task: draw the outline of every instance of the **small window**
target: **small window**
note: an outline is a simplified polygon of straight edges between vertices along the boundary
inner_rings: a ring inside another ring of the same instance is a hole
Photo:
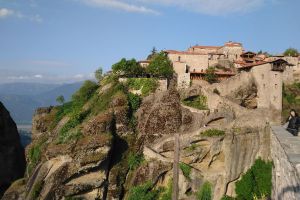
[[[179,55],[178,57],[178,62],[182,61],[181,60],[181,57]]]

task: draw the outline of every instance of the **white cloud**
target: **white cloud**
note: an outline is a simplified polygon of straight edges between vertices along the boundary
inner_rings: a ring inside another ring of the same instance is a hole
[[[5,18],[14,14],[14,11],[7,8],[0,8],[0,18]]]
[[[43,78],[43,75],[39,74],[34,75],[34,78],[39,78],[39,79]]]
[[[160,13],[156,11],[147,7],[134,4],[134,3],[122,0],[79,0],[86,4],[90,6],[101,7],[111,8],[121,10],[128,12],[143,13],[150,14],[154,14],[158,15]]]
[[[3,18],[3,19],[9,17],[15,17],[19,19],[26,19],[30,21],[41,23],[43,21],[40,15],[36,14],[37,15],[26,15],[18,11],[6,8],[0,8],[0,19]]]
[[[178,7],[187,10],[197,12],[204,14],[213,15],[223,15],[233,13],[243,13],[250,12],[262,6],[266,3],[268,2],[270,3],[274,3],[274,0],[134,0],[137,2],[141,2],[149,4],[153,4]]]

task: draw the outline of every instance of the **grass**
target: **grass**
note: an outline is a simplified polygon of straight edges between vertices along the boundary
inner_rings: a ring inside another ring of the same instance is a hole
[[[198,192],[197,191],[196,197],[197,195],[197,200],[211,200],[212,198],[212,187],[210,183],[209,182],[205,182]]]
[[[36,165],[40,162],[41,159],[42,147],[47,140],[46,136],[45,138],[41,138],[35,145],[30,148],[28,154],[29,162],[27,166],[27,171],[29,175],[33,172],[32,171]]]
[[[168,183],[168,184],[167,188],[164,189],[164,193],[163,191],[160,198],[158,199],[160,200],[172,200],[172,189],[173,191],[172,179],[170,179]]]
[[[129,78],[127,81],[127,85],[129,89],[138,90],[140,90],[141,88],[142,96],[148,96],[151,92],[155,92],[156,88],[158,87],[158,83],[157,79],[153,78]]]
[[[189,180],[191,180],[190,173],[191,175],[191,168],[192,170],[191,166],[190,166],[186,164],[181,162],[179,165],[179,166],[182,171],[184,176]]]
[[[186,151],[191,152],[197,149],[198,146],[199,148],[199,145],[195,143],[193,143],[185,149]]]
[[[31,199],[35,200],[38,199],[38,198],[43,187],[43,183],[42,181],[38,181],[38,182],[34,184],[31,195]]]
[[[141,185],[136,186],[131,188],[129,192],[128,198],[126,199],[131,200],[155,200],[159,199],[159,196],[161,192],[161,190],[157,189],[153,189],[153,184],[149,181],[147,181],[147,182]]]
[[[206,110],[208,109],[207,104],[207,97],[203,95],[198,95],[200,96],[193,96],[183,100],[184,101],[182,101],[184,105],[195,108],[201,110]]]
[[[142,154],[138,154],[134,153],[130,152],[132,153],[129,153],[127,161],[128,161],[128,165],[130,170],[134,170],[137,169],[144,160],[144,158]]]
[[[203,132],[200,132],[200,135],[203,136],[210,137],[219,136],[223,136],[225,135],[225,131],[220,130],[216,129],[209,129]]]

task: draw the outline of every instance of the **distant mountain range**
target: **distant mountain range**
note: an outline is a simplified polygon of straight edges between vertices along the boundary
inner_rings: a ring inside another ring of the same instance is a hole
[[[70,100],[72,94],[78,90],[82,84],[82,82],[78,82],[70,84],[51,84],[29,83],[14,83],[4,84],[0,85],[0,100],[10,112],[13,118],[17,124],[24,124],[31,123],[32,116],[36,108],[41,107],[53,105],[57,105],[56,99],[58,95],[63,95],[66,101]]]

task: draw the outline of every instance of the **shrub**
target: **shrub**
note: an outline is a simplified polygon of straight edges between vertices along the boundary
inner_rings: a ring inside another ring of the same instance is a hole
[[[207,110],[207,100],[206,96],[202,95],[198,96],[193,96],[188,98],[184,100],[183,99],[183,104],[187,106],[195,108],[201,110]]]
[[[221,200],[235,200],[235,198],[234,198],[226,195],[222,197]]]
[[[140,96],[135,94],[129,93],[128,96],[128,100],[131,111],[133,112],[137,111],[140,106],[140,105],[142,101],[141,97],[138,97]]]
[[[161,191],[159,190],[152,189],[152,183],[148,181],[144,184],[137,186],[136,186],[129,190],[128,200],[157,200],[159,197]]]
[[[173,69],[172,64],[168,57],[164,52],[162,52],[154,54],[151,60],[149,65],[146,70],[148,73],[155,77],[159,77],[170,78],[173,76]]]
[[[128,165],[130,170],[135,170],[144,160],[144,158],[142,154],[130,153],[128,156]]]
[[[190,152],[195,150],[199,145],[195,143],[192,144],[185,149]]]
[[[201,188],[197,193],[197,200],[211,200],[212,198],[212,191],[211,184],[209,182],[205,182]]]
[[[184,176],[189,180],[192,178],[190,178],[191,168],[192,170],[191,166],[188,165],[184,163],[180,163],[179,166],[182,171]]]
[[[160,200],[172,200],[172,189],[173,191],[172,179],[170,179],[168,183],[168,186],[162,194]]]
[[[205,131],[200,133],[202,136],[210,137],[217,136],[221,136],[225,135],[225,131],[220,130],[216,129],[209,129]]]
[[[297,49],[293,48],[289,48],[283,53],[285,57],[286,56],[295,56],[295,57],[299,55],[299,53]]]
[[[72,95],[72,101],[75,101],[73,102],[81,105],[87,101],[94,93],[97,90],[98,86],[95,82],[88,80],[86,81],[85,81],[79,90],[75,92],[76,93]]]
[[[241,180],[237,181],[236,185],[236,189],[237,198],[240,199],[251,200],[256,196],[257,198],[261,198],[265,196],[267,197],[271,197],[272,181],[272,162],[266,162],[260,159],[260,158],[255,161],[255,162],[253,166],[242,176]]]
[[[38,181],[38,182],[34,184],[31,195],[31,199],[35,200],[36,198],[37,200],[43,187],[43,183],[42,181]]]
[[[157,79],[153,78],[130,78],[127,80],[127,84],[129,88],[129,89],[140,90],[141,88],[142,96],[148,96],[151,92],[155,92],[156,88],[158,87],[158,83]]]
[[[217,82],[217,77],[215,73],[215,71],[216,71],[214,67],[209,67],[206,71],[205,77],[204,77],[206,81],[212,84],[213,83]]]

